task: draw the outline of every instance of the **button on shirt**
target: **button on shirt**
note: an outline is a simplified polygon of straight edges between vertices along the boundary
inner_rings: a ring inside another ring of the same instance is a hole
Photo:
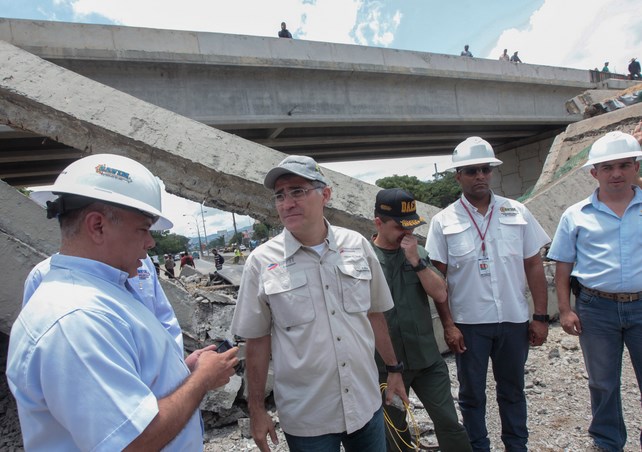
[[[121,450],[141,434],[158,412],[158,400],[173,392],[190,374],[174,339],[148,309],[134,297],[125,272],[93,260],[56,254],[50,260],[50,269],[21,312],[13,326],[11,333],[6,373],[10,388],[16,398],[26,450],[59,451],[89,450],[104,451]],[[167,446],[167,450],[202,450],[202,434],[200,414],[197,409],[181,433]]]
[[[616,215],[612,210],[598,199],[598,189],[586,199],[568,208],[562,216],[547,257],[557,261],[575,264],[571,274],[577,277],[580,283],[587,287],[611,293],[629,293],[642,291],[642,225],[642,190],[635,186],[635,194],[621,218]]]
[[[491,194],[490,206],[484,216],[463,196],[433,217],[428,235],[426,247],[431,259],[447,264],[449,303],[453,319],[456,323],[473,324],[508,322],[519,323],[529,321],[529,309],[525,294],[527,288],[523,260],[533,256],[551,240],[526,207],[517,201]],[[471,215],[482,233],[488,227],[485,238],[486,253],[490,272],[482,274],[479,268],[483,255],[481,247],[482,241],[477,229],[472,223]],[[466,203],[470,216],[461,203]]]
[[[148,255],[138,269],[138,275],[129,279],[129,283],[133,291],[133,295],[151,311],[175,340],[181,353],[183,353],[183,343],[182,332],[174,311],[160,284],[151,259]],[[50,257],[36,265],[31,271],[26,279],[24,284],[23,301],[22,306],[24,307],[50,269]]]
[[[327,249],[321,256],[310,247],[303,246],[287,230],[255,250],[249,257],[245,266],[232,325],[232,333],[247,338],[258,338],[271,334],[272,357],[275,378],[274,395],[283,431],[296,436],[316,436],[329,433],[354,432],[366,424],[381,405],[377,370],[374,358],[375,348],[373,331],[367,316],[368,312],[383,312],[392,308],[393,304],[386,282],[373,250],[366,239],[354,231],[332,226],[328,225]]]

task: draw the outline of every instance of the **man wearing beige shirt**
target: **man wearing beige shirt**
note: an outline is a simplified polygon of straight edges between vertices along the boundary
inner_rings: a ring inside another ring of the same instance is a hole
[[[388,367],[388,403],[395,393],[408,402],[401,375],[404,366],[395,357],[383,312],[393,308],[392,298],[374,252],[366,239],[354,231],[330,225],[323,215],[323,208],[331,199],[332,190],[316,162],[306,156],[289,156],[267,173],[264,185],[273,191],[275,205],[285,229],[281,234],[257,248],[248,258],[243,275],[232,325],[232,333],[247,339],[248,400],[253,438],[261,451],[268,451],[267,434],[277,443],[273,422],[265,409],[264,394],[270,356],[273,360],[275,400],[280,422],[291,451],[339,451],[341,443],[347,451],[385,451],[386,445],[377,369],[374,358],[375,347]]]

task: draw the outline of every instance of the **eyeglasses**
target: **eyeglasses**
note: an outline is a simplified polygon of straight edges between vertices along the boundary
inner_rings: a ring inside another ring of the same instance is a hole
[[[306,196],[309,191],[318,190],[323,189],[320,187],[313,187],[309,188],[298,188],[288,191],[290,192],[285,192],[274,194],[272,197],[276,205],[284,202],[288,196],[295,201],[299,201],[306,197]]]
[[[459,168],[458,171],[468,176],[473,176],[480,172],[485,175],[486,175],[492,172],[492,167],[487,165],[488,166],[476,167],[469,167]]]

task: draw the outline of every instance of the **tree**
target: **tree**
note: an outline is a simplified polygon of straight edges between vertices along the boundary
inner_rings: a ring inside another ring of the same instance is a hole
[[[152,236],[156,242],[155,247],[150,250],[150,254],[156,254],[161,256],[165,254],[169,254],[173,255],[187,249],[189,245],[189,238],[166,231],[158,232],[160,231],[151,231]]]
[[[461,193],[459,185],[455,179],[453,172],[442,172],[436,174],[434,180],[425,182],[420,180],[414,176],[401,176],[395,175],[377,180],[375,184],[382,188],[401,188],[413,194],[416,200],[438,207],[443,208],[447,206],[458,198]]]
[[[238,232],[232,236],[228,243],[230,245],[237,245],[237,246],[241,244],[243,239],[243,234],[242,232]]]
[[[220,248],[225,246],[225,241],[224,236],[217,236],[214,240],[210,241],[210,246],[211,244],[212,248]]]
[[[258,240],[267,239],[269,236],[269,226],[265,224],[260,222],[256,222],[253,227],[254,231],[252,238],[254,240]]]
[[[428,186],[427,191],[427,196],[423,202],[442,208],[444,208],[459,198],[461,194],[461,188],[455,178],[455,172],[442,172],[436,174],[435,180],[427,182]]]

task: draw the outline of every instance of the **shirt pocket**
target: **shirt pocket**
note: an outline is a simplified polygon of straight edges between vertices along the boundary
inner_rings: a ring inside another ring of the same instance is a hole
[[[504,218],[499,218],[499,230],[500,232],[498,242],[498,253],[500,257],[508,257],[523,256],[523,239],[522,235],[524,228],[527,224],[521,215]]]
[[[301,271],[294,273],[289,273],[270,275],[267,279],[264,275],[264,288],[272,313],[273,320],[277,326],[284,328],[293,327],[311,322],[315,317],[314,307],[305,272]]]
[[[472,260],[476,258],[475,245],[472,235],[471,223],[457,223],[443,227],[443,233],[445,237],[448,249],[449,260],[449,264],[457,264],[457,262]]]
[[[368,311],[371,304],[370,289],[370,285],[372,278],[371,270],[365,258],[361,257],[352,257],[343,259],[338,265],[342,299],[344,310],[349,313],[355,313]]]

